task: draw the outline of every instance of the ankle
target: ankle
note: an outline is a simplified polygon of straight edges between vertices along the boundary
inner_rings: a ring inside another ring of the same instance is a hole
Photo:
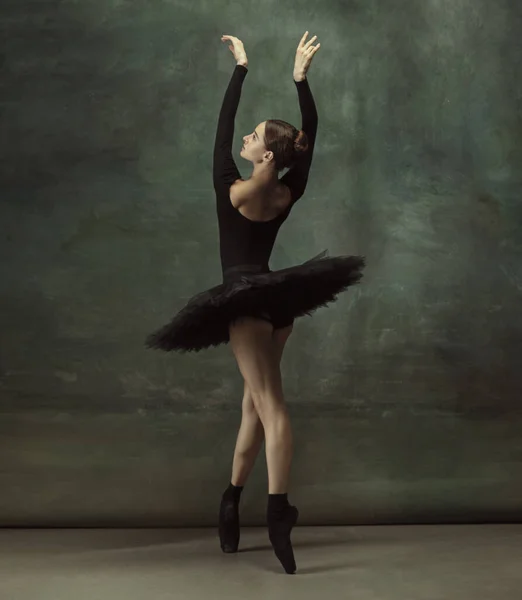
[[[268,497],[268,501],[267,510],[268,514],[278,514],[284,512],[289,505],[287,493],[273,494],[269,493]]]
[[[243,490],[243,486],[235,486],[231,481],[228,487],[223,494],[223,498],[227,500],[233,500],[239,503],[241,496]]]

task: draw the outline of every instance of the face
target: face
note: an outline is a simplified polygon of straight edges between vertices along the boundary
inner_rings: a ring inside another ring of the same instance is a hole
[[[266,121],[258,124],[252,133],[243,137],[244,144],[240,153],[242,157],[255,163],[262,162],[265,160],[269,160],[273,157],[273,153],[265,148],[264,141],[264,137],[266,125]]]

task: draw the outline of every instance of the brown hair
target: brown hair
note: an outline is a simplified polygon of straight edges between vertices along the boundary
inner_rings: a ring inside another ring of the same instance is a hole
[[[308,146],[308,139],[306,134],[303,130],[299,130],[285,121],[271,119],[266,121],[264,140],[266,149],[274,153],[275,169],[280,172],[282,169],[292,167],[299,158],[306,153]]]

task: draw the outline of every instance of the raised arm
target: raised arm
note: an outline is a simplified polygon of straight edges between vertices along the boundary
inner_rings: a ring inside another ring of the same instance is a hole
[[[235,68],[225,94],[219,116],[215,141],[213,159],[213,175],[214,187],[216,188],[222,185],[230,185],[235,181],[241,177],[234,160],[232,156],[232,148],[234,132],[234,122],[240,98],[243,81],[248,71],[246,66],[238,64]]]
[[[313,156],[318,122],[318,117],[315,104],[306,76],[314,56],[320,47],[320,42],[316,46],[312,45],[317,39],[316,35],[306,42],[309,31],[306,31],[299,43],[296,52],[294,68],[294,81],[297,89],[302,119],[302,130],[306,133],[308,140],[308,149],[304,156],[300,157],[298,163],[293,167],[281,178],[282,182],[290,188],[293,203],[297,201],[304,193]]]
[[[291,192],[292,202],[296,202],[303,194],[306,188],[309,173],[312,161],[318,124],[318,116],[314,100],[306,76],[302,79],[294,79],[297,90],[302,119],[302,130],[306,133],[308,140],[308,148],[304,156],[300,158],[298,163],[294,166],[281,178],[281,182],[288,186]]]

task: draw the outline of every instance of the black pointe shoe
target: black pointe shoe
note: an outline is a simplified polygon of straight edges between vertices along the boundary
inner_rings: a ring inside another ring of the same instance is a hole
[[[237,552],[240,538],[239,511],[238,503],[233,500],[228,500],[222,499],[219,514],[219,533],[221,549],[225,553],[233,553]]]
[[[292,546],[290,538],[291,532],[298,519],[299,514],[298,509],[294,506],[288,504],[282,516],[276,517],[267,514],[269,538],[275,553],[281,563],[287,574],[294,574],[297,569]]]

